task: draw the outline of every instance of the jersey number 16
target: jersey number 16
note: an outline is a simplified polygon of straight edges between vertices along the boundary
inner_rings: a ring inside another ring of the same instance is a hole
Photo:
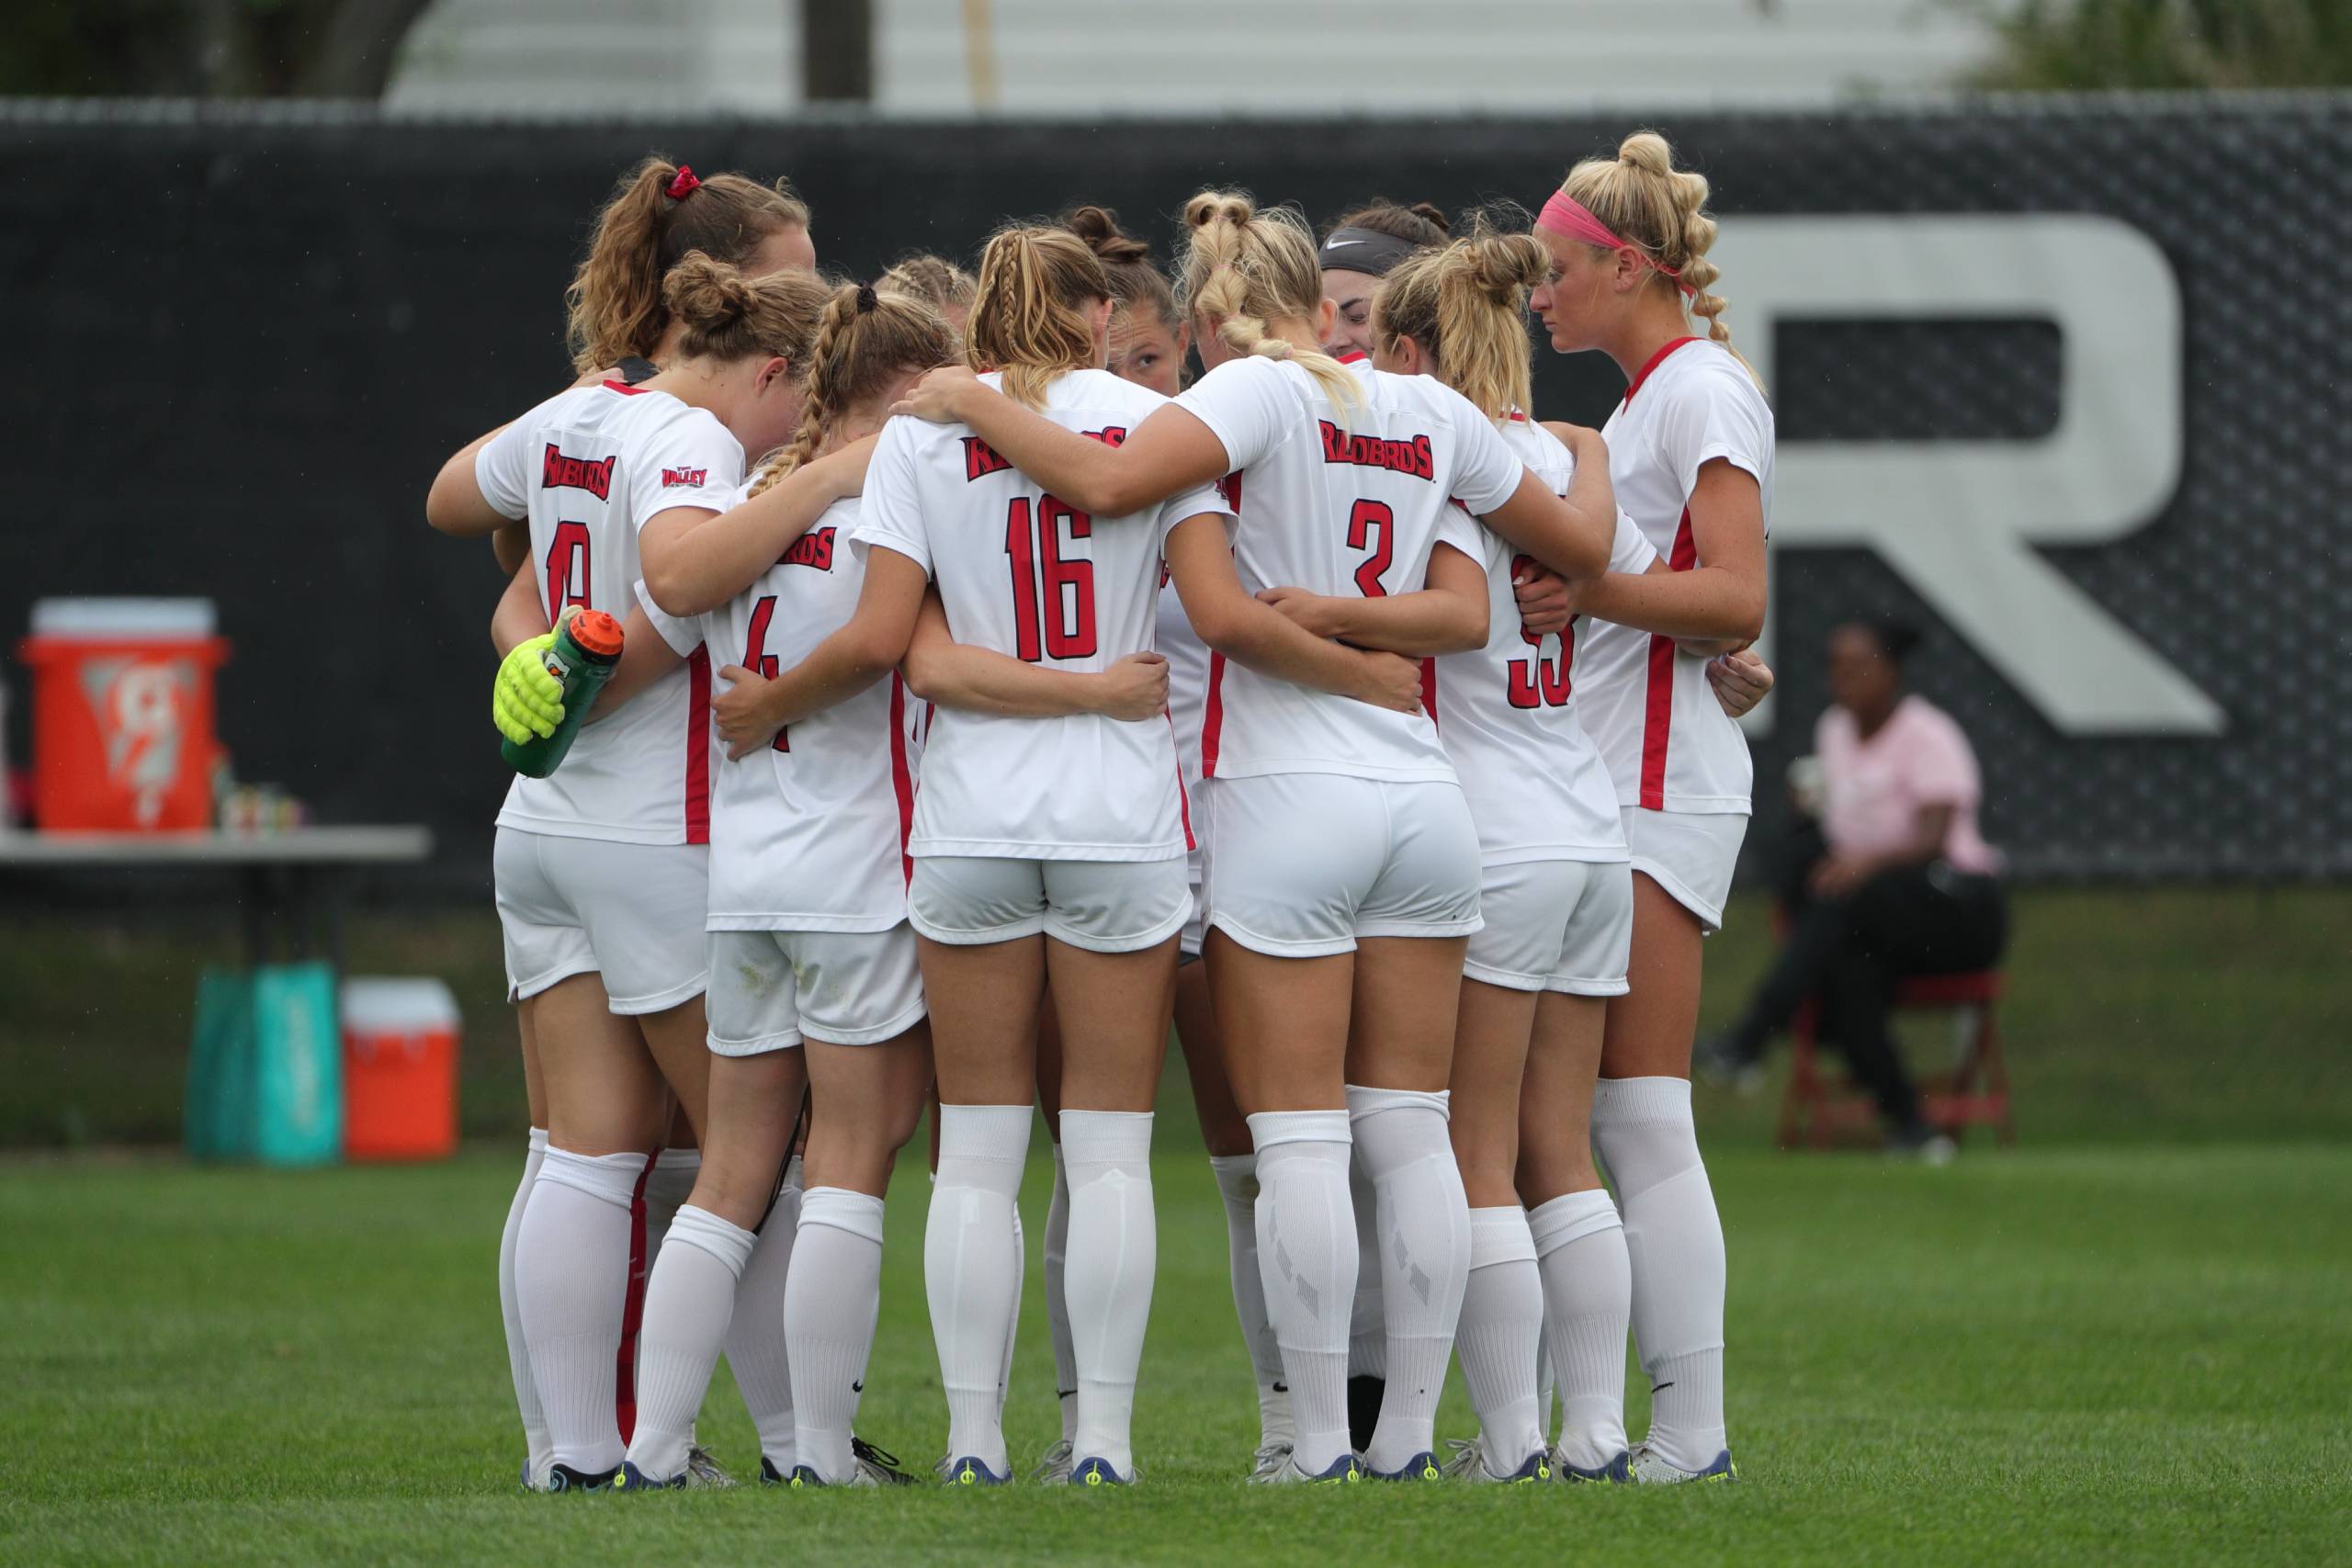
[[[1034,507],[1028,497],[1015,498],[1010,504],[1005,541],[1014,602],[1017,655],[1022,660],[1083,659],[1097,651],[1094,581],[1091,559],[1064,560],[1060,554],[1065,526],[1070,540],[1091,538],[1091,518],[1049,494],[1039,497]]]

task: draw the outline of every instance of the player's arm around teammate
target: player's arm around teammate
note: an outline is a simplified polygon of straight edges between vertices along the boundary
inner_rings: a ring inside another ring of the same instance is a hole
[[[1765,543],[1772,468],[1772,415],[1752,374],[1731,349],[1707,252],[1714,238],[1704,177],[1675,168],[1664,139],[1639,132],[1610,156],[1579,162],[1546,204],[1535,230],[1553,258],[1553,275],[1531,300],[1556,351],[1604,351],[1628,378],[1625,396],[1605,428],[1619,502],[1672,570],[1611,576],[1588,599],[1597,615],[1576,657],[1579,706],[1614,779],[1634,872],[1629,994],[1609,1002],[1593,1114],[1594,1139],[1624,1211],[1632,1272],[1633,1326],[1655,1389],[1652,1430],[1631,1458],[1635,1478],[1655,1483],[1729,1476],[1723,1400],[1724,1257],[1721,1229],[1691,1122],[1688,1077],[1700,988],[1702,937],[1717,925],[1749,808],[1750,765],[1745,743],[1720,706],[1705,658],[1678,652],[1674,639],[1747,641],[1760,631],[1766,603]],[[1692,335],[1692,313],[1708,321],[1708,341]]]

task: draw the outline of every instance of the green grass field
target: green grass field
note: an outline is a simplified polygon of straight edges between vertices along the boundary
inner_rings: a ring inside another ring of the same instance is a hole
[[[520,1159],[520,1111],[496,989],[494,929],[477,914],[363,920],[353,934],[358,967],[449,974],[468,1009],[467,1125],[500,1135],[447,1166],[297,1174],[206,1169],[109,1147],[0,1157],[0,1563],[770,1562],[842,1554],[882,1562],[2352,1562],[2352,891],[2042,893],[2022,899],[2007,1021],[2020,1104],[2018,1150],[1973,1145],[1946,1170],[1770,1151],[1770,1099],[1703,1094],[1700,1116],[1732,1251],[1728,1404],[1742,1483],[1702,1491],[1352,1487],[1271,1491],[1240,1483],[1256,1417],[1226,1281],[1222,1215],[1178,1086],[1164,1104],[1158,1172],[1161,1267],[1136,1419],[1146,1483],[1130,1493],[735,1493],[557,1498],[525,1496],[492,1279],[497,1234]],[[0,943],[0,1144],[109,1145],[174,1134],[187,990],[225,938],[156,917],[127,926],[46,923]],[[945,1427],[920,1279],[924,1182],[911,1165],[892,1201],[883,1320],[860,1429],[919,1467],[937,1453]],[[1010,1418],[1016,1454],[1035,1453],[1056,1430],[1049,1354],[1034,1266]],[[1724,1017],[1767,953],[1753,904],[1710,949],[1709,1018]],[[752,1434],[722,1370],[704,1415],[703,1437],[740,1475],[757,1468]],[[1047,1189],[1042,1162],[1023,1191],[1035,1237]],[[1439,1429],[1466,1437],[1473,1423],[1457,1390]]]
[[[492,1264],[514,1162],[481,1153],[446,1167],[272,1176],[137,1160],[17,1163],[0,1182],[0,1323],[10,1439],[0,1461],[0,1560],[14,1563],[677,1561],[1064,1562],[2167,1562],[2307,1563],[2344,1559],[2352,1521],[2352,1381],[2343,1316],[2352,1295],[2352,1151],[2211,1146],[2193,1151],[2030,1151],[1931,1170],[1857,1158],[1726,1154],[1713,1163],[1732,1250],[1730,1416],[1743,1482],[1701,1491],[1370,1486],[1268,1491],[1240,1483],[1256,1416],[1226,1289],[1220,1208],[1200,1161],[1172,1155],[1159,1164],[1161,1270],[1136,1418],[1146,1483],[1128,1494],[1012,1490],[524,1496],[514,1486],[520,1452],[500,1339]],[[911,1167],[892,1202],[883,1320],[860,1428],[913,1461],[934,1457],[945,1427],[919,1278],[924,1185]],[[1033,1269],[1010,1416],[1015,1451],[1035,1451],[1054,1434],[1051,1369]],[[704,1414],[704,1438],[740,1475],[756,1467],[752,1432],[722,1372]],[[1024,1190],[1035,1236],[1047,1174],[1039,1165]],[[1450,1397],[1440,1430],[1466,1436],[1467,1408]]]

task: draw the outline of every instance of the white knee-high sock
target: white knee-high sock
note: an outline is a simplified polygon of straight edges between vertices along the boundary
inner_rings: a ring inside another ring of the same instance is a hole
[[[1054,1179],[1043,1242],[1043,1270],[1046,1314],[1054,1357],[1063,1439],[1075,1442],[1078,1427],[1078,1372],[1065,1289],[1066,1264],[1069,1247],[1070,1190],[1064,1146],[1058,1143],[1053,1148]]]
[[[1261,1445],[1293,1441],[1294,1428],[1280,1348],[1267,1311],[1267,1297],[1261,1273],[1255,1211],[1259,1190],[1255,1154],[1209,1157],[1226,1213],[1229,1269],[1234,1303],[1252,1369],[1261,1413]]]
[[[739,1280],[756,1247],[756,1235],[690,1203],[678,1209],[670,1227],[674,1247],[666,1248],[646,1291],[646,1316],[639,1339],[643,1383],[637,1422],[628,1450],[629,1461],[654,1482],[666,1482],[684,1472],[693,1440],[695,1421],[732,1318]]]
[[[1376,1261],[1379,1256],[1376,1193],[1359,1151],[1350,1161],[1350,1191],[1356,1222],[1360,1267],[1351,1308],[1348,1376],[1383,1378],[1386,1377],[1386,1335],[1383,1305],[1384,1276]]]
[[[1688,1080],[1668,1077],[1600,1080],[1592,1117],[1595,1142],[1619,1195],[1632,1273],[1632,1321],[1644,1368],[1653,1382],[1653,1417],[1646,1446],[1678,1468],[1702,1469],[1726,1448],[1723,1397],[1723,1351],[1726,1263],[1721,1224],[1695,1136]]]
[[[994,1472],[1006,1472],[1007,1461],[1001,1426],[1001,1379],[1018,1300],[1019,1251],[1015,1230],[1016,1205],[1030,1135],[1033,1111],[1029,1105],[979,1106],[947,1104],[941,1108],[941,1154],[924,1239],[926,1293],[950,1416],[949,1455],[976,1458]]]
[[[1120,1476],[1132,1476],[1131,1427],[1136,1384],[1156,1276],[1156,1219],[1150,1168],[1153,1113],[1064,1109],[1062,1153],[1069,1193],[1064,1289],[1077,1375],[1078,1422],[1072,1446],[1075,1460],[1104,1459]]]
[[[796,1156],[787,1165],[784,1184],[758,1233],[758,1241],[738,1283],[734,1307],[724,1350],[745,1405],[758,1433],[762,1455],[788,1479],[796,1461],[794,1402],[786,1342],[786,1293],[788,1288],[802,1201],[799,1158]]]
[[[1529,1224],[1543,1283],[1547,1340],[1566,1409],[1558,1447],[1563,1461],[1588,1471],[1599,1469],[1627,1450],[1623,1420],[1625,1350],[1631,1297],[1631,1276],[1623,1227],[1607,1191],[1599,1189],[1561,1195],[1529,1212]]]
[[[523,1328],[515,1280],[517,1242],[530,1193],[548,1150],[548,1132],[536,1126],[529,1131],[526,1165],[503,1228],[498,1262],[498,1286],[512,1379],[526,1444],[526,1475],[531,1485],[543,1484],[549,1446],[547,1424],[530,1368],[527,1343]]]
[[[1348,1190],[1348,1165],[1351,1145],[1350,1119],[1344,1111],[1258,1112],[1248,1117],[1256,1152],[1260,1193],[1256,1206],[1259,1254],[1269,1314],[1280,1348],[1295,1425],[1295,1461],[1309,1474],[1319,1473],[1350,1450],[1346,1402],[1349,1325],[1358,1269],[1357,1234]]]
[[[785,1306],[797,1426],[797,1462],[812,1468],[827,1484],[846,1482],[853,1472],[852,1441],[854,1424],[869,1361],[878,1313],[885,1207],[882,1198],[839,1188],[819,1187],[808,1191],[801,1206],[799,1241]]]
[[[516,1239],[515,1279],[518,1313],[549,1435],[548,1461],[587,1474],[609,1472],[619,1464],[623,1447],[616,1419],[616,1380],[628,1285],[633,1200],[646,1161],[642,1155],[584,1156],[550,1145],[532,1188]]]
[[[1470,1269],[1460,1316],[1457,1352],[1467,1391],[1481,1425],[1482,1446],[1489,1472],[1506,1475],[1546,1446],[1537,1409],[1537,1366],[1544,1317],[1544,1297],[1525,1210],[1516,1204],[1471,1210]]]
[[[1557,1390],[1552,1342],[1547,1323],[1539,1339],[1537,1371],[1537,1412],[1538,1427],[1547,1447],[1553,1442],[1554,1423],[1553,1418]]]
[[[1347,1091],[1355,1145],[1375,1189],[1386,1340],[1386,1382],[1380,1416],[1364,1462],[1371,1470],[1394,1472],[1434,1448],[1433,1419],[1459,1321],[1469,1269],[1470,1232],[1467,1201],[1447,1131],[1448,1095],[1349,1086]]]
[[[1023,1222],[1016,1201],[1012,1215],[1012,1310],[1007,1321],[1000,1367],[997,1400],[997,1419],[1001,1427],[1009,1393],[1017,1345],[1020,1316],[1025,1285],[1026,1252]]]

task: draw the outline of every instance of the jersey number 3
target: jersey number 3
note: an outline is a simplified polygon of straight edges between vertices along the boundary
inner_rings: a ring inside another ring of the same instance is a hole
[[[1091,559],[1063,560],[1060,552],[1063,527],[1071,540],[1091,538],[1091,517],[1046,494],[1033,504],[1025,496],[1010,503],[1005,545],[1014,600],[1017,657],[1025,661],[1088,658],[1097,651],[1094,581]]]

